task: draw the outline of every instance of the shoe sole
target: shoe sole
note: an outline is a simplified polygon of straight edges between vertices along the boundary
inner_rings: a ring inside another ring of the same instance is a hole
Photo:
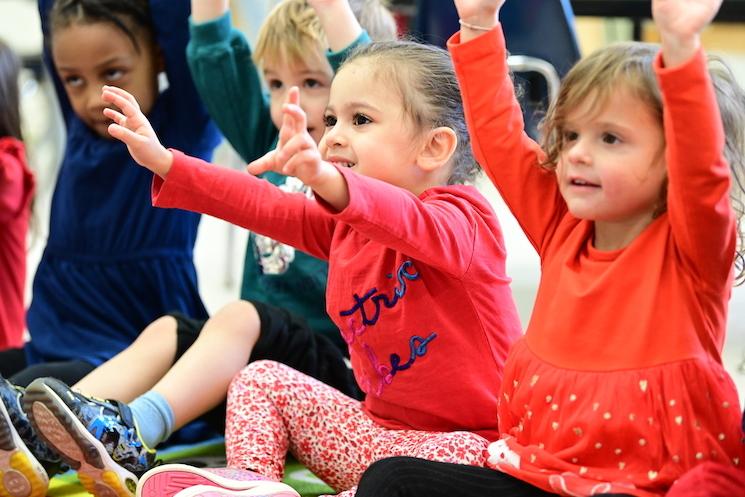
[[[0,497],[45,497],[48,488],[49,480],[46,472],[22,440],[13,425],[9,414],[2,401],[0,401]]]
[[[65,462],[76,471],[80,482],[87,491],[97,497],[133,497],[138,480],[136,476],[122,467],[113,460],[104,447],[85,427],[56,392],[46,384],[33,382],[26,390],[23,399],[24,410],[27,414],[32,425],[43,440],[57,451]]]
[[[190,487],[183,490],[174,495],[174,497],[260,497],[296,497],[298,493],[286,493],[284,492],[280,494],[274,493],[263,493],[257,494],[253,490],[249,492],[237,490],[239,491],[228,490],[212,486],[204,485],[197,485],[199,486]]]
[[[169,464],[151,469],[143,475],[137,487],[136,497],[173,497],[177,494],[181,497],[185,495],[198,495],[198,493],[185,491],[191,487],[213,487],[213,492],[222,492],[226,495],[232,495],[246,497],[270,496],[275,497],[299,497],[298,493],[285,483],[263,480],[249,480],[245,481],[229,479],[199,468],[181,464]]]

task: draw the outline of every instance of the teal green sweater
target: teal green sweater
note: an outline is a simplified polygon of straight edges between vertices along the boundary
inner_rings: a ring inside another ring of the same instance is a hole
[[[221,17],[204,23],[190,23],[191,38],[187,48],[187,58],[196,87],[207,109],[228,141],[247,163],[275,148],[278,132],[271,120],[269,96],[263,90],[258,69],[251,58],[251,50],[243,34],[231,26],[229,12]],[[325,307],[325,295],[328,267],[327,263],[262,236],[257,236],[252,233],[249,237],[245,258],[241,295],[242,299],[260,301],[284,308],[306,319],[313,330],[329,337],[346,352],[346,347],[337,329],[328,317]],[[344,50],[327,54],[330,64],[335,71],[353,48],[370,41],[369,36],[364,32],[357,40]],[[266,173],[264,178],[284,189],[295,191],[305,188],[298,180],[273,173]]]

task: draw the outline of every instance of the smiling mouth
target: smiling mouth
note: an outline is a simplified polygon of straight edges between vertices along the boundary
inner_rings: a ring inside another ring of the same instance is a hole
[[[353,168],[356,164],[356,163],[340,161],[336,160],[332,160],[328,162],[341,167],[349,168]]]
[[[576,179],[576,178],[570,180],[570,185],[572,186],[588,188],[600,188],[599,184],[592,183],[582,179]]]

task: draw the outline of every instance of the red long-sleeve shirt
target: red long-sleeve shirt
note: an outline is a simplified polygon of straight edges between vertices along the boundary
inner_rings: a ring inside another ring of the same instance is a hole
[[[24,146],[18,139],[3,136],[0,140],[0,350],[11,347],[22,347],[25,327],[25,315],[24,296],[27,252],[26,239],[29,223],[31,201],[34,189],[34,178],[27,165]]]
[[[287,193],[251,175],[212,166],[176,152],[174,164],[165,181],[155,178],[153,196],[155,205],[188,209],[210,214],[298,248],[314,256],[329,260],[327,310],[348,344],[356,380],[366,393],[365,408],[375,421],[386,427],[435,431],[468,430],[493,440],[497,434],[497,393],[508,348],[522,333],[505,270],[505,251],[500,227],[490,204],[471,186],[434,187],[417,197],[405,190],[342,168],[350,193],[350,204],[341,212],[333,213],[321,203],[300,194]]]
[[[734,216],[729,200],[729,167],[722,157],[723,131],[703,52],[679,68],[665,69],[659,56],[654,67],[662,90],[668,176],[667,212],[653,221],[628,247],[613,251],[597,251],[592,245],[593,222],[572,217],[561,197],[554,174],[538,166],[544,157],[539,147],[523,133],[522,117],[508,74],[503,36],[500,28],[461,45],[457,34],[449,41],[461,87],[475,153],[541,257],[542,274],[534,310],[525,337],[515,344],[506,364],[499,411],[502,440],[492,447],[498,468],[549,491],[580,496],[599,491],[646,496],[663,494],[675,479],[701,461],[711,460],[734,466],[744,465],[737,391],[722,366],[720,356],[725,330],[736,238]]]

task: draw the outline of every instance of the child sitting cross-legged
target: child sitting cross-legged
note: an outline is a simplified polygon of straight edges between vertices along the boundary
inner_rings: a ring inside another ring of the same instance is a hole
[[[16,432],[38,460],[59,453],[89,491],[97,496],[134,493],[137,478],[155,463],[155,450],[174,432],[197,417],[216,432],[224,433],[226,392],[231,378],[251,361],[266,359],[284,363],[357,399],[363,397],[347,364],[348,348],[325,311],[326,262],[267,237],[251,233],[247,247],[240,301],[228,303],[207,319],[197,313],[173,312],[150,323],[131,345],[69,387],[57,378],[37,378],[25,391],[0,378],[0,395],[8,412],[7,429]],[[323,117],[333,72],[352,47],[376,39],[394,39],[396,28],[391,14],[379,0],[284,0],[276,6],[263,22],[253,51],[242,33],[231,27],[227,0],[191,0],[190,37],[186,55],[198,92],[218,126],[245,161],[250,162],[274,148],[281,123],[281,108],[290,87],[299,86],[312,137],[318,141],[324,132]],[[311,192],[299,180],[272,172],[261,176],[286,191]],[[149,182],[141,185],[150,210],[167,212],[150,206]],[[104,127],[104,133],[131,160],[123,144],[110,138]],[[136,168],[127,174],[150,176],[147,170]],[[98,0],[79,0],[92,9]],[[188,24],[184,15],[178,26],[185,31]],[[76,15],[75,3],[63,3]],[[101,100],[101,90],[97,85],[94,98]],[[60,436],[59,426],[64,426],[68,435]],[[0,457],[0,475],[6,468]]]
[[[456,0],[463,29],[449,43],[461,86],[477,157],[490,175],[541,257],[542,277],[527,333],[511,350],[500,391],[500,439],[490,445],[489,469],[396,458],[373,465],[359,484],[359,497],[392,497],[600,495],[733,497],[741,494],[745,456],[737,390],[720,361],[732,284],[743,277],[741,231],[744,163],[745,95],[725,65],[708,59],[701,46],[700,33],[714,17],[722,0],[652,0],[652,14],[661,35],[661,46],[636,42],[611,45],[589,55],[569,71],[546,118],[542,148],[526,135],[506,63],[505,41],[497,18],[502,0]]]
[[[329,260],[327,308],[350,350],[353,371],[367,398],[361,403],[280,363],[255,361],[234,379],[229,389],[226,446],[229,467],[253,470],[271,482],[281,478],[287,450],[337,491],[352,490],[365,468],[378,458],[398,454],[479,465],[485,464],[483,448],[497,432],[496,393],[508,348],[520,336],[520,325],[505,272],[504,242],[496,216],[486,199],[473,187],[461,185],[478,171],[470,152],[458,88],[449,58],[441,49],[409,42],[374,43],[355,52],[342,66],[334,80],[324,118],[326,130],[318,148],[308,132],[305,115],[298,105],[298,90],[293,90],[284,109],[278,148],[248,167],[253,174],[270,170],[297,177],[312,188],[316,199],[283,191],[250,175],[213,166],[162,146],[132,96],[115,87],[104,88],[104,99],[120,109],[104,111],[114,122],[109,133],[126,143],[136,161],[156,173],[153,202],[159,206],[189,209],[217,216]],[[203,475],[197,468],[163,466],[144,474],[138,488],[145,496],[155,488],[175,489],[187,473]],[[221,484],[205,476],[201,481],[216,492]]]

